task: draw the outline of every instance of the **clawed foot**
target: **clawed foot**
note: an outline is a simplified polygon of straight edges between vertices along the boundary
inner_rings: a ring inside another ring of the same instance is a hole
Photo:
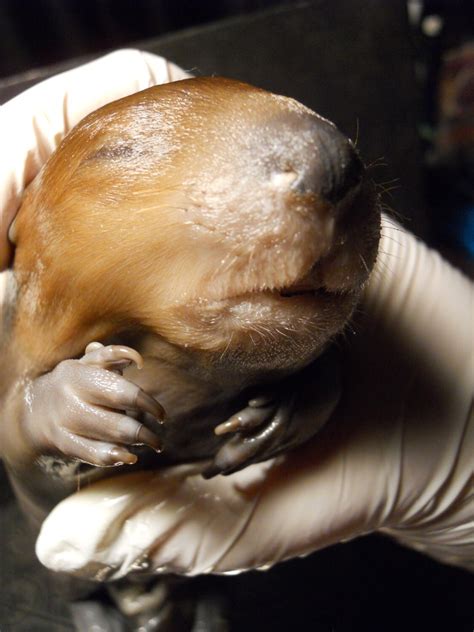
[[[206,479],[221,474],[231,474],[251,464],[269,459],[298,446],[312,438],[329,419],[338,402],[341,390],[340,369],[337,351],[330,349],[302,372],[273,388],[278,390],[250,400],[245,408],[214,429],[217,435],[230,435],[230,437],[218,451],[210,465],[204,469],[203,475]]]
[[[218,474],[230,474],[250,464],[270,458],[283,449],[286,444],[285,440],[292,417],[296,395],[290,388],[289,391],[278,399],[274,398],[270,395],[263,395],[250,400],[247,407],[234,415],[228,420],[215,428],[215,433],[219,435],[232,434],[231,438],[220,448],[213,461],[203,472],[204,478],[210,478]]]
[[[127,446],[145,444],[157,451],[161,451],[160,426],[164,417],[164,411],[161,405],[139,387],[122,376],[122,370],[133,362],[140,368],[143,363],[142,356],[133,349],[119,345],[104,346],[99,343],[91,343],[87,348],[84,356],[78,360],[68,360],[61,362],[52,372],[34,380],[26,396],[25,426],[31,439],[42,454],[58,454],[79,459],[87,463],[98,466],[109,466],[136,463],[137,456],[128,450]]]

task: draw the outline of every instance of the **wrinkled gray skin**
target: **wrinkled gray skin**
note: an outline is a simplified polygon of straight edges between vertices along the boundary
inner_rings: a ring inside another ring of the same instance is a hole
[[[112,104],[87,117],[63,142],[28,192],[11,234],[16,246],[14,273],[9,280],[9,303],[4,314],[3,357],[8,358],[2,378],[2,452],[19,498],[30,517],[39,522],[55,503],[89,481],[136,467],[158,467],[160,463],[202,461],[204,476],[228,473],[288,450],[312,437],[330,416],[338,400],[339,384],[337,364],[327,348],[349,319],[375,259],[379,234],[379,219],[373,187],[353,146],[332,124],[295,102],[226,79],[196,79],[154,88]],[[297,406],[310,398],[315,412],[311,424],[300,420]]]

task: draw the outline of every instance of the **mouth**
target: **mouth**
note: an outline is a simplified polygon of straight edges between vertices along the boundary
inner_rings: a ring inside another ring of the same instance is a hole
[[[335,287],[328,288],[324,281],[324,261],[318,260],[312,267],[309,272],[295,281],[283,287],[278,288],[277,292],[281,298],[309,297],[311,296],[321,298],[333,298],[334,296],[347,295],[352,293],[359,287],[356,283],[353,288]]]
[[[273,303],[276,307],[277,303],[284,309],[289,308],[293,305],[308,306],[315,305],[322,306],[328,303],[338,303],[352,300],[358,295],[362,285],[358,280],[345,286],[336,284],[329,287],[324,283],[325,265],[324,260],[318,260],[308,271],[297,279],[284,285],[256,287],[234,293],[225,295],[210,301],[210,303],[226,303],[235,307],[238,303],[253,304]]]
[[[283,298],[291,298],[301,296],[321,296],[333,294],[335,292],[331,292],[323,286],[317,287],[308,283],[301,282],[280,290],[279,289],[278,294]]]
[[[322,285],[317,287],[308,283],[297,283],[281,288],[259,288],[224,297],[216,301],[209,301],[212,303],[226,303],[235,305],[241,302],[251,303],[250,302],[268,301],[284,303],[289,302],[294,298],[295,301],[305,299],[309,302],[316,300],[320,302],[325,300],[329,300],[350,295],[352,292],[341,290],[342,291],[330,290]]]
[[[341,313],[346,311],[348,305],[354,302],[356,293],[342,290],[341,291],[329,290],[322,286],[318,287],[296,284],[285,288],[255,290],[233,296],[212,304],[214,308],[219,304],[225,314],[239,318],[244,316],[244,320],[249,323],[254,320],[258,321],[262,318],[274,326],[286,326],[291,328],[298,319],[304,319],[306,323],[320,318],[322,314],[330,313],[334,319],[338,320]]]
[[[306,277],[282,287],[266,288],[255,288],[234,293],[230,296],[212,297],[202,297],[173,309],[173,327],[180,323],[179,346],[218,352],[213,361],[214,365],[233,371],[244,371],[254,375],[268,372],[297,370],[312,361],[321,351],[335,334],[342,329],[353,310],[358,292],[353,290],[327,288],[315,279]],[[173,342],[171,329],[167,336]]]
[[[354,308],[355,296],[350,292],[328,290],[324,287],[316,287],[297,283],[280,289],[253,291],[208,306],[207,320],[219,323],[218,327],[222,333],[223,354],[224,362],[233,357],[236,363],[254,371],[292,371],[300,369],[317,357],[335,334],[342,330]]]

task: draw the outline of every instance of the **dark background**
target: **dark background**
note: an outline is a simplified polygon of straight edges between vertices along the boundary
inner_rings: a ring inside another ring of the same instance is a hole
[[[438,154],[436,136],[440,123],[439,82],[444,54],[472,39],[472,2],[455,0],[421,3],[421,14],[409,21],[406,2],[395,0],[325,0],[284,4],[270,0],[234,0],[190,2],[141,0],[0,0],[0,103],[33,83],[63,68],[116,47],[134,45],[161,54],[196,73],[229,75],[296,98],[334,121],[352,138],[358,133],[360,150],[366,163],[384,163],[372,171],[376,182],[395,182],[396,189],[384,195],[385,202],[409,226],[467,270],[473,265],[463,235],[452,228],[454,219],[461,217],[466,199],[472,203],[472,190],[460,197],[459,188],[471,174],[470,150],[450,162]],[[468,573],[439,564],[375,535],[279,566],[271,571],[201,582],[205,590],[216,586],[231,604],[232,630],[311,630],[317,632],[416,630],[471,632],[474,628],[474,580]],[[46,573],[33,558],[33,542],[14,503],[6,480],[1,481],[0,629],[4,632],[71,630],[69,614]],[[443,28],[437,33],[428,30],[430,15],[439,17]]]
[[[0,5],[0,76],[5,76],[81,56],[87,53],[97,53],[133,42],[232,16],[240,15],[283,4],[283,0],[205,0],[193,1],[159,0],[1,0]],[[287,5],[298,4],[290,1]]]

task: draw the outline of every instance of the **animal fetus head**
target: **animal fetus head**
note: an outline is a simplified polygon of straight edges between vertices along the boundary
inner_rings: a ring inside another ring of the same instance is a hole
[[[294,370],[310,362],[343,326],[353,309],[376,255],[380,224],[373,187],[353,146],[334,125],[297,102],[236,81],[218,78],[200,78],[154,87],[107,105],[88,116],[65,138],[28,191],[15,225],[18,292],[24,308],[24,330],[33,322],[54,331],[54,347],[59,353],[80,353],[87,342],[125,330],[138,329],[152,333],[175,348],[203,354],[219,367],[245,371]]]

